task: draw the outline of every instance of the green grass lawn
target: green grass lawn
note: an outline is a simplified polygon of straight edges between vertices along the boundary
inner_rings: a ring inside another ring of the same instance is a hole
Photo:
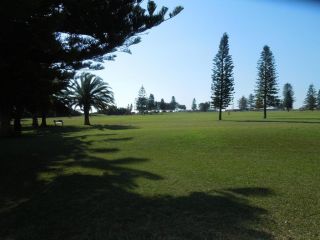
[[[36,131],[29,128],[30,120],[23,121],[24,127],[23,136],[19,138],[0,139],[0,239],[30,239],[34,240],[69,239],[75,240],[96,239],[174,240],[193,239],[320,239],[320,112],[270,112],[268,121],[263,121],[261,112],[223,114],[224,121],[218,122],[216,113],[178,113],[138,116],[92,116],[90,127],[82,126],[83,118],[64,118],[65,125]]]

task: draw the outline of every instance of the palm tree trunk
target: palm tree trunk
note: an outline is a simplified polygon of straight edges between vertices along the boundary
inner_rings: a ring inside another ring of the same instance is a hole
[[[41,127],[47,127],[46,117],[46,113],[44,110],[41,115]]]
[[[21,109],[21,107],[17,107],[14,118],[14,131],[16,135],[21,135],[22,126],[21,125],[22,107]]]
[[[89,114],[89,108],[84,108],[84,125],[90,125]]]

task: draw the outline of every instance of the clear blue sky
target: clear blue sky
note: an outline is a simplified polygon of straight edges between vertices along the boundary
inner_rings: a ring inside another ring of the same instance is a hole
[[[125,107],[134,101],[142,84],[145,88],[148,96],[152,92],[158,102],[163,97],[168,103],[173,95],[180,104],[191,107],[192,99],[196,97],[197,103],[210,100],[211,90],[212,60],[217,52],[220,39],[224,31],[229,34],[230,53],[234,60],[235,98],[235,106],[237,106],[237,100],[243,95],[247,96],[254,91],[257,74],[257,63],[261,51],[264,45],[269,45],[274,54],[277,66],[278,80],[281,96],[283,85],[287,82],[292,83],[295,93],[296,101],[293,107],[297,108],[302,105],[309,85],[313,83],[318,91],[320,84],[320,5],[311,2],[301,1],[225,0],[221,1],[211,0],[156,0],[157,6],[166,6],[173,10],[173,6],[182,5],[185,9],[179,15],[155,28],[151,29],[147,34],[142,36],[142,43],[131,47],[132,54],[119,53],[115,61],[106,63],[106,69],[94,72],[109,83],[114,92],[117,106]]]

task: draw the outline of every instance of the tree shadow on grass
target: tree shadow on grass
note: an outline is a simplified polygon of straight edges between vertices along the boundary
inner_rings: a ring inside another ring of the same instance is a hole
[[[103,140],[106,142],[110,142],[125,141],[129,141],[133,139],[132,137],[124,137],[120,138],[111,138]]]
[[[232,192],[236,194],[239,194],[247,197],[252,196],[262,196],[260,197],[267,196],[265,197],[270,196],[275,194],[272,190],[268,188],[258,187],[253,187],[255,188],[249,187],[246,187],[242,188],[232,188],[226,189],[227,191]]]
[[[31,132],[28,127],[24,128],[25,132],[21,137],[16,137],[4,139],[0,139],[1,150],[0,154],[0,208],[5,199],[10,199],[6,202],[18,202],[20,197],[22,199],[28,198],[29,194],[36,192],[44,184],[38,180],[40,172],[49,171],[55,167],[54,165],[62,161],[71,160],[80,161],[84,159],[90,154],[98,153],[111,154],[121,151],[117,148],[110,148],[106,142],[106,148],[94,148],[95,141],[90,141],[86,139],[89,137],[99,137],[99,140],[106,141],[110,138],[114,138],[118,134],[107,132],[100,134],[90,134],[73,136],[72,134],[86,132],[86,128],[73,126],[63,127],[53,127],[40,128]]]
[[[262,197],[266,197],[273,192],[269,189],[250,188],[252,189],[237,188],[207,193],[201,192],[193,192],[183,196],[160,195],[156,196],[146,196],[139,194],[134,191],[139,186],[137,180],[142,178],[146,181],[160,181],[164,178],[154,173],[129,167],[150,160],[130,157],[112,160],[91,155],[88,149],[88,143],[77,137],[66,136],[62,134],[54,133],[48,137],[43,135],[0,141],[7,149],[1,152],[1,164],[5,171],[1,172],[0,192],[1,196],[0,225],[0,239],[31,239],[35,240],[86,239],[135,239],[139,240],[194,239],[273,239],[272,235],[261,229],[267,218],[268,212],[264,209],[252,205],[246,197],[252,194],[263,192]],[[49,181],[38,177],[40,173],[50,177]],[[20,151],[13,151],[18,147]],[[12,204],[6,204],[6,200]]]
[[[96,125],[91,125],[91,129],[92,128],[100,130],[123,130],[134,129],[138,129],[138,127],[130,125],[116,125],[100,124],[94,124]]]
[[[28,133],[23,135],[24,136],[34,136],[34,132],[38,133],[36,134],[37,136],[41,135],[56,134],[64,134],[80,132],[88,130],[98,130],[102,131],[109,130],[123,130],[138,129],[138,127],[130,125],[105,125],[99,124],[101,125],[81,126],[48,126],[44,128],[38,127],[40,128],[35,129],[31,126],[25,126],[24,125],[23,130],[29,132],[29,135]],[[110,135],[116,135],[113,133],[107,133]],[[106,134],[101,132],[101,135]],[[82,136],[86,136],[88,135],[84,135]]]

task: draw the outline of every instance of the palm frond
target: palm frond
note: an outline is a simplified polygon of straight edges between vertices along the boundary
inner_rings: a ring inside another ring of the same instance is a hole
[[[102,110],[107,108],[114,103],[114,96],[112,91],[108,83],[104,82],[103,79],[97,76],[90,73],[85,72],[71,82],[68,88],[68,97],[70,100],[72,106],[76,108],[77,106],[81,109],[86,108],[90,109],[93,107],[97,109]]]

